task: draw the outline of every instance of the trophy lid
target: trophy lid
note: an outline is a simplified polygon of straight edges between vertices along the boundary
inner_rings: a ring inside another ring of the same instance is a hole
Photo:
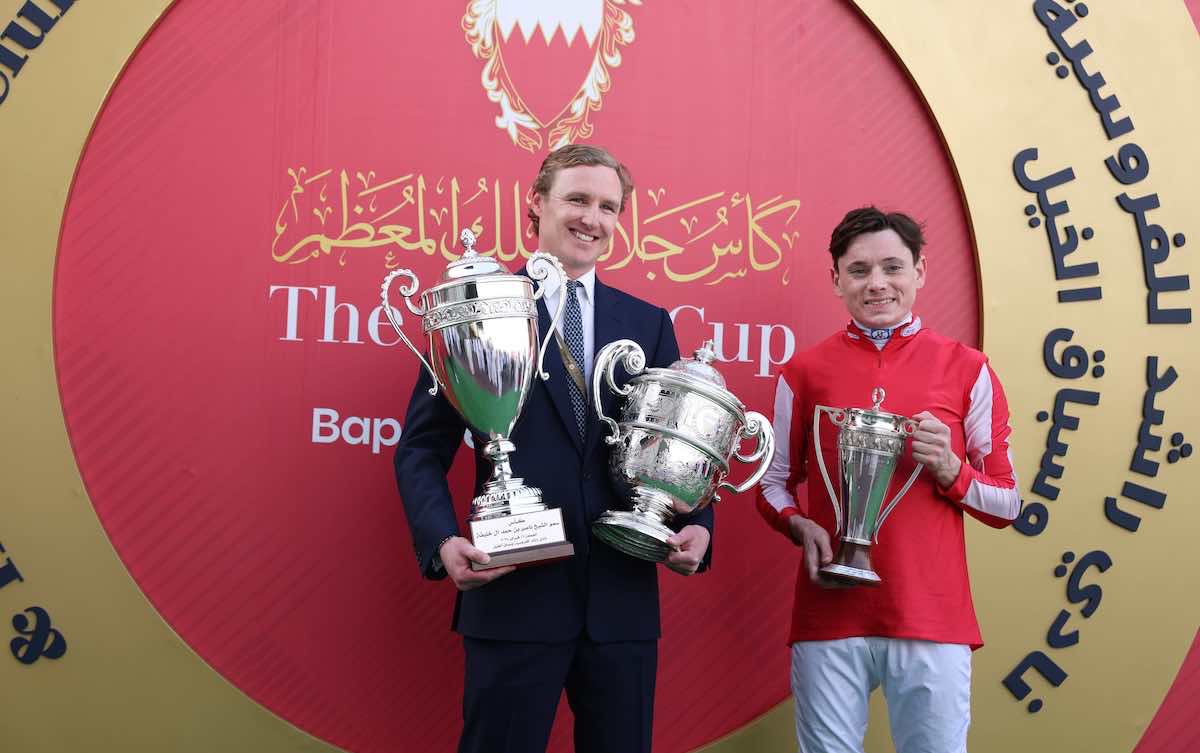
[[[880,434],[910,434],[915,430],[916,422],[906,416],[895,414],[881,410],[881,405],[886,395],[883,387],[876,387],[872,392],[872,405],[871,409],[861,408],[853,408],[848,410],[848,418],[847,425],[852,429]]]
[[[705,341],[693,354],[692,358],[682,358],[671,365],[668,369],[686,374],[692,377],[725,389],[726,385],[724,377],[711,364],[716,356],[712,339]]]
[[[662,368],[649,368],[632,378],[631,383],[636,384],[654,382],[666,385],[680,394],[693,394],[708,400],[737,417],[739,421],[745,421],[745,407],[737,397],[727,389],[725,379],[711,364],[716,356],[711,339],[696,350],[691,358],[682,358],[668,367]]]
[[[460,235],[460,240],[465,249],[462,256],[448,265],[443,273],[439,284],[449,282],[463,280],[467,278],[491,275],[510,274],[509,270],[495,258],[481,255],[475,251],[476,235],[469,229],[463,229]]]

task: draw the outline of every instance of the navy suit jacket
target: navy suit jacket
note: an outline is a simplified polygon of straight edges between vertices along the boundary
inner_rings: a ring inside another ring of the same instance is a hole
[[[543,492],[543,502],[562,509],[567,536],[574,546],[574,556],[553,563],[521,568],[481,587],[458,594],[452,627],[465,636],[496,640],[552,642],[574,639],[584,633],[598,642],[657,639],[660,635],[657,565],[623,554],[592,537],[589,525],[607,509],[627,509],[608,478],[609,451],[602,438],[602,424],[589,406],[585,441],[580,441],[569,397],[567,375],[557,348],[551,343],[544,359],[549,381],[534,376],[530,393],[511,437],[517,449],[509,458],[515,475]],[[427,392],[433,381],[422,368],[409,404],[395,459],[397,481],[412,535],[421,572],[426,578],[445,578],[445,571],[433,565],[437,546],[448,536],[462,531],[452,505],[446,475],[463,436],[465,423],[440,393],[432,398]],[[673,327],[666,311],[595,280],[594,330],[596,351],[616,339],[634,339],[646,353],[648,367],[666,367],[680,357]],[[479,450],[486,440],[477,436],[475,494],[479,493],[492,468]],[[675,518],[673,528],[696,522],[712,529],[711,507],[691,516]],[[552,323],[543,302],[538,302],[540,334],[548,332]],[[617,401],[607,388],[602,397],[607,415],[616,419]],[[629,380],[620,367],[617,375]]]

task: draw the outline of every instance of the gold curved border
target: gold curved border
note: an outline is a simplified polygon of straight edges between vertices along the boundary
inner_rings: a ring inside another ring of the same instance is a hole
[[[1140,249],[1131,218],[1113,200],[1126,189],[1136,196],[1156,191],[1164,204],[1152,218],[1173,232],[1200,233],[1188,208],[1200,202],[1200,189],[1194,179],[1200,164],[1193,125],[1200,114],[1200,45],[1185,5],[1177,0],[1155,0],[1134,6],[1097,4],[1068,35],[1071,44],[1086,36],[1096,52],[1087,61],[1089,72],[1101,71],[1137,129],[1127,137],[1108,141],[1085,91],[1073,76],[1060,81],[1045,56],[1055,50],[1033,13],[1033,1],[983,5],[945,0],[922,4],[854,0],[894,51],[928,103],[958,174],[977,248],[984,347],[1004,383],[1012,412],[1014,458],[1023,497],[1028,493],[1047,441],[1048,424],[1035,421],[1036,412],[1051,410],[1057,390],[1074,387],[1102,393],[1098,407],[1071,406],[1068,412],[1081,418],[1080,431],[1070,432],[1060,499],[1049,504],[1050,524],[1035,538],[968,525],[968,545],[976,604],[987,645],[974,657],[972,729],[968,749],[980,753],[1020,750],[1133,750],[1178,672],[1200,625],[1200,605],[1194,597],[1200,575],[1200,550],[1190,541],[1200,517],[1190,498],[1200,476],[1200,466],[1163,464],[1155,480],[1132,476],[1128,470],[1141,418],[1147,355],[1156,355],[1182,374],[1174,389],[1157,395],[1156,407],[1166,412],[1165,435],[1195,426],[1199,411],[1186,381],[1200,363],[1193,326],[1148,325]],[[1044,229],[1031,230],[1022,209],[1031,199],[1014,178],[1013,160],[1018,150],[1037,146],[1043,161],[1038,177],[1069,164],[1078,176],[1067,193],[1073,218],[1094,228],[1097,241],[1080,249],[1080,256],[1101,263],[1101,276],[1081,284],[1102,284],[1103,302],[1059,304],[1054,292],[1074,285],[1055,282]],[[1102,606],[1086,621],[1065,597],[1065,583],[1052,575],[1064,552],[1082,553],[1104,549],[1115,562],[1108,572],[1085,579],[1103,585]],[[1106,351],[1103,378],[1055,379],[1042,363],[1042,341],[1055,326],[1074,330],[1073,344]],[[746,727],[702,749],[708,753],[790,749],[795,743],[790,699]],[[1142,481],[1169,496],[1162,511],[1125,502],[1144,518],[1134,535],[1107,522],[1103,510],[1105,496],[1118,497],[1124,480]],[[1000,683],[1024,656],[1040,648],[1069,674],[1056,689],[1030,671],[1031,695],[1019,702]],[[1153,164],[1149,178],[1135,187],[1120,186],[1102,162],[1130,140],[1142,145]],[[867,750],[892,751],[886,712],[879,693],[873,695]],[[1078,645],[1056,651],[1046,646],[1047,629],[1061,608],[1073,613],[1067,628],[1081,631]],[[1200,267],[1187,247],[1171,256],[1170,274],[1190,274],[1193,286],[1200,285]],[[1178,293],[1166,305],[1195,307],[1196,296]],[[1045,703],[1035,716],[1026,707],[1035,696]]]
[[[113,550],[86,495],[67,437],[57,389],[52,350],[51,292],[58,237],[66,201],[80,155],[109,90],[134,52],[173,0],[125,0],[117,10],[111,3],[75,2],[30,55],[0,108],[0,141],[5,151],[5,180],[0,183],[0,224],[6,231],[5,289],[0,308],[8,324],[0,335],[0,353],[4,354],[3,400],[10,428],[0,445],[0,544],[25,579],[0,588],[0,619],[6,627],[10,617],[33,604],[44,606],[68,642],[68,653],[59,661],[41,660],[26,667],[7,655],[8,632],[0,662],[0,707],[4,708],[0,748],[38,752],[109,750],[134,752],[252,750],[267,753],[337,751],[278,718],[221,678],[172,631],[143,596]],[[4,18],[14,18],[24,2],[6,2]]]

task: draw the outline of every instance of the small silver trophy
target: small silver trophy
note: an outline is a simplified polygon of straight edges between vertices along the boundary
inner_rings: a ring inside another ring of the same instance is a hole
[[[915,481],[923,466],[919,463],[899,492],[885,506],[883,503],[899,458],[903,453],[906,440],[916,431],[917,422],[913,419],[879,410],[886,393],[881,387],[872,390],[872,409],[815,407],[813,429],[816,458],[835,513],[836,526],[835,535],[844,531],[838,553],[833,562],[821,568],[822,574],[845,585],[878,585],[882,579],[871,567],[870,548],[888,516]],[[821,413],[827,414],[832,422],[839,427],[838,445],[841,491],[840,501],[832,485],[823,458],[819,430]]]
[[[755,485],[765,472],[774,450],[774,435],[769,421],[759,413],[746,411],[742,403],[726,389],[723,377],[710,365],[715,356],[710,340],[695,352],[693,359],[681,359],[668,368],[645,369],[645,354],[636,342],[621,339],[604,347],[597,356],[592,377],[592,399],[598,415],[610,430],[604,441],[613,447],[610,457],[610,476],[631,505],[630,510],[608,510],[591,525],[594,536],[630,556],[656,562],[664,560],[672,549],[665,540],[674,533],[668,526],[675,514],[692,513],[720,500],[717,492],[724,488],[739,494]],[[604,414],[600,398],[603,382],[615,393],[626,397],[618,423]],[[732,458],[759,466],[738,486],[725,481]],[[623,388],[616,384],[613,371],[620,360],[632,378]],[[744,455],[739,448],[743,439],[757,438],[753,452]]]
[[[489,565],[471,564],[476,570],[562,558],[573,554],[573,545],[566,540],[561,510],[542,503],[540,489],[523,485],[523,479],[513,477],[508,456],[516,449],[509,437],[529,393],[534,372],[547,379],[543,366],[544,354],[565,307],[560,307],[551,329],[538,348],[536,301],[545,294],[545,279],[553,272],[564,289],[567,279],[560,262],[551,254],[535,252],[527,262],[528,277],[512,274],[495,259],[478,254],[474,249],[476,238],[470,230],[463,230],[460,237],[465,250],[462,256],[448,265],[438,284],[422,292],[420,308],[410,300],[420,286],[416,275],[409,269],[397,269],[386,275],[381,288],[382,308],[401,339],[428,370],[435,385],[428,391],[435,396],[439,390],[475,432],[488,438],[482,452],[493,463],[493,471],[481,494],[473,499],[468,520],[474,545],[490,555]],[[398,289],[409,311],[422,318],[422,330],[429,342],[428,362],[404,333],[388,299],[393,280],[403,277],[411,281]],[[541,283],[535,293],[532,279]]]

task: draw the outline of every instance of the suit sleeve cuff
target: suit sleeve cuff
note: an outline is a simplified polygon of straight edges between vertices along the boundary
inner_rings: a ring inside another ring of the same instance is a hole
[[[453,532],[438,539],[438,543],[436,543],[426,557],[421,559],[421,568],[422,574],[426,579],[435,580],[439,580],[445,578],[447,574],[445,567],[440,558],[440,550],[443,544],[451,538],[460,534]]]

